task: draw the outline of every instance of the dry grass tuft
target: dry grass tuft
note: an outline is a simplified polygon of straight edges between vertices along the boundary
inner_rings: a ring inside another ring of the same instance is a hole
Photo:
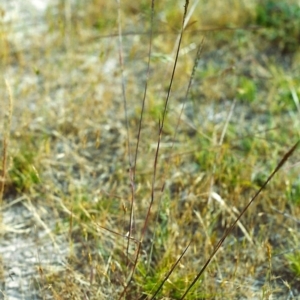
[[[1,291],[6,298],[55,299],[242,299],[294,298],[299,296],[299,221],[300,209],[299,149],[292,148],[299,139],[299,52],[295,45],[299,38],[297,30],[290,30],[287,19],[298,29],[296,1],[286,1],[293,9],[271,0],[259,1],[193,1],[133,2],[127,1],[80,0],[51,2],[43,17],[32,17],[31,23],[24,22],[20,30],[15,19],[3,18],[0,39],[1,64],[8,84],[0,83],[0,89],[9,96],[9,108],[1,109],[1,177],[0,194],[3,218],[1,250]],[[255,194],[262,187],[259,197],[253,202]]]

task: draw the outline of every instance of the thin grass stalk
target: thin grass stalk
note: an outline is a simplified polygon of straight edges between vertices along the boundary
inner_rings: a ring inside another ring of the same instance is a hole
[[[180,35],[176,52],[175,60],[171,76],[169,87],[168,86],[167,94],[165,102],[164,109],[162,117],[162,120],[160,128],[159,137],[160,138],[161,138],[162,132],[163,129],[166,116],[168,104],[172,87],[176,69],[179,55],[180,48],[183,36],[183,35],[185,24],[186,17],[189,3],[189,0],[187,0],[185,1],[184,10],[183,21],[181,27]],[[158,151],[159,149],[159,143],[158,145]],[[160,139],[159,140],[160,143]]]
[[[159,122],[158,139],[156,151],[154,161],[152,181],[151,190],[151,199],[146,215],[144,223],[142,228],[140,240],[136,252],[136,254],[131,272],[128,278],[127,283],[124,288],[119,298],[120,299],[125,295],[128,288],[131,282],[137,265],[144,236],[147,228],[152,206],[154,202],[154,190],[156,179],[157,166],[159,154],[161,138],[162,138],[162,132],[164,127],[164,123],[166,118],[168,104],[175,74],[175,72],[178,60],[179,52],[183,34],[185,21],[189,2],[189,0],[185,0],[184,12],[183,17],[181,28],[180,37],[176,54],[170,82],[168,89],[164,107],[162,118]]]
[[[204,39],[203,39],[198,47],[194,64],[191,75],[189,81],[185,96],[184,101],[178,120],[175,131],[173,140],[176,140],[176,137],[180,123],[181,118],[184,108],[184,106],[188,98],[189,93],[191,88],[198,63],[200,59],[203,47]],[[178,259],[174,264],[158,288],[155,292],[151,299],[151,300],[155,298],[155,297],[163,286],[164,284],[171,275],[182,258],[190,245],[191,241],[183,252]],[[171,153],[173,148],[173,144],[172,143],[171,151]],[[151,252],[153,251],[153,247],[151,247]]]
[[[192,288],[203,274],[209,264],[228,236],[232,231],[238,222],[248,209],[250,206],[254,201],[266,187],[269,182],[271,181],[274,176],[280,169],[296,149],[300,142],[300,139],[299,141],[295,143],[293,147],[286,153],[278,164],[275,169],[267,179],[261,187],[255,194],[241,212],[236,219],[226,231],[215,247],[213,251],[208,259],[202,268],[187,289],[180,299],[181,300],[183,300]]]
[[[145,84],[143,97],[142,101],[141,114],[140,114],[138,130],[137,140],[135,152],[134,162],[133,179],[135,179],[136,167],[137,162],[139,145],[142,127],[144,113],[146,98],[147,94],[148,84],[150,73],[150,66],[152,49],[153,35],[153,24],[154,14],[155,0],[152,0],[151,5],[151,9],[150,30],[150,36],[149,41],[148,56],[147,67]]]
[[[146,228],[148,220],[154,200],[154,193],[155,189],[156,175],[157,165],[160,148],[160,146],[164,124],[167,114],[167,109],[174,78],[178,60],[180,48],[182,40],[184,28],[185,21],[187,13],[188,6],[189,4],[189,0],[186,0],[185,2],[183,19],[181,29],[180,36],[177,48],[174,64],[171,77],[169,86],[167,92],[167,96],[166,96],[164,108],[161,121],[160,119],[159,122],[159,130],[157,146],[155,155],[152,181],[151,192],[151,200],[144,225],[144,232]]]
[[[145,107],[146,97],[147,96],[148,84],[150,73],[150,66],[152,49],[153,33],[153,24],[154,14],[155,0],[152,0],[151,5],[151,9],[150,30],[149,46],[148,51],[148,58],[147,65],[146,78],[143,97],[142,102],[141,112],[139,120],[138,132],[136,145],[135,152],[133,170],[133,184],[135,184],[135,179],[137,163],[139,146],[142,128],[143,119]],[[133,219],[134,213],[134,197],[132,197],[132,200],[130,210],[130,229],[132,226]],[[127,250],[127,254],[129,251],[129,243],[130,239],[128,239]],[[135,188],[134,191],[135,193]]]
[[[186,102],[187,101],[191,86],[192,86],[194,77],[200,57],[202,52],[204,39],[203,38],[197,50],[196,56],[191,74],[185,96],[183,102],[183,103],[178,119],[175,130],[174,136],[172,140],[173,140],[170,151],[170,155],[167,160],[167,171],[168,174],[168,170],[171,164],[169,162],[172,156],[173,151],[174,147],[174,142],[176,139],[181,119],[181,117],[183,113]],[[151,246],[148,261],[148,271],[152,260],[152,256],[154,243],[152,243]],[[155,233],[156,231],[154,229],[153,239],[152,239],[154,242],[155,238]],[[159,215],[157,213],[156,220],[156,224],[158,223],[158,219]],[[165,184],[165,180],[163,180],[163,188]],[[160,198],[159,207],[160,208],[161,204],[161,200]],[[159,212],[161,210],[159,209],[158,209]]]
[[[177,260],[173,265],[167,274],[164,279],[159,286],[153,295],[150,299],[150,300],[154,300],[156,296],[163,286],[164,284],[173,272],[176,267],[182,258],[185,254],[189,247],[191,243],[191,240],[184,250]]]
[[[127,138],[128,160],[128,162],[131,169],[132,167],[132,161],[130,143],[129,127],[128,112],[127,107],[126,88],[124,70],[123,49],[122,33],[121,14],[121,7],[120,0],[117,0],[118,4],[118,32],[119,60],[121,72],[122,86],[122,94],[124,109],[125,122],[126,126]]]
[[[233,27],[223,26],[219,26],[197,29],[190,30],[186,30],[186,33],[192,34],[196,34],[212,32],[227,31],[244,30],[249,31],[249,30],[253,31],[260,30],[264,29],[264,27],[255,25],[251,25],[249,26],[239,26]],[[96,40],[106,38],[118,37],[119,34],[120,33],[116,32],[114,33],[97,35],[83,40],[79,44],[87,43]],[[123,37],[124,36],[149,35],[149,31],[127,31],[122,33]],[[169,32],[171,31],[169,30],[158,30],[153,32],[154,35],[169,35],[167,34],[177,35],[178,31]]]
[[[129,253],[130,241],[134,225],[133,224],[133,212],[134,194],[135,196],[134,189],[135,191],[134,182],[134,173],[133,169],[131,151],[130,142],[129,125],[127,105],[126,90],[124,70],[123,51],[122,31],[121,6],[121,1],[117,0],[118,6],[118,36],[119,56],[119,60],[121,72],[122,90],[122,94],[124,109],[125,123],[126,125],[127,139],[128,161],[129,165],[129,173],[131,193],[131,207],[129,225],[128,234],[127,247],[126,245],[127,266],[129,263]]]

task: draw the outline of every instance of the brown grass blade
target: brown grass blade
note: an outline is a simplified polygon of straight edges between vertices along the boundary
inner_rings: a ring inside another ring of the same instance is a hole
[[[130,242],[133,230],[134,224],[133,225],[134,216],[133,205],[134,201],[135,189],[134,180],[135,168],[132,161],[132,156],[130,144],[129,124],[128,117],[127,102],[126,95],[126,91],[124,71],[123,52],[123,44],[122,40],[123,32],[122,34],[121,11],[121,2],[122,1],[118,0],[118,30],[119,52],[119,60],[121,72],[122,84],[122,94],[124,109],[126,127],[127,137],[128,160],[129,166],[129,173],[131,193],[131,202],[130,215],[128,235],[127,246],[126,248],[127,258],[129,257],[129,252]],[[127,264],[130,263],[128,259]]]
[[[134,215],[134,210],[135,188],[135,179],[137,160],[138,158],[139,146],[141,135],[145,105],[148,87],[148,83],[150,74],[150,66],[152,49],[153,33],[153,26],[154,10],[154,6],[155,2],[156,1],[152,0],[151,5],[151,9],[150,32],[149,45],[148,52],[148,56],[146,76],[144,91],[140,116],[139,121],[137,138],[135,150],[134,160],[133,167],[130,179],[131,181],[131,190],[132,194],[131,198],[130,211],[129,237],[127,245],[127,255],[128,257],[131,236],[133,227]]]
[[[191,243],[191,240],[180,256],[177,260],[173,265],[170,270],[167,274],[163,281],[161,283],[158,288],[150,299],[150,300],[154,300],[156,296],[163,286],[164,284],[170,276],[180,261],[188,249]]]
[[[204,37],[201,41],[200,45],[198,47],[193,67],[191,74],[183,103],[178,119],[173,139],[173,141],[177,141],[176,140],[178,131],[181,121],[186,102],[187,102],[190,90],[193,83],[194,78],[195,74],[201,55],[203,47],[204,41]],[[171,165],[169,162],[173,152],[174,142],[173,142],[170,151],[170,155],[167,159],[167,171]],[[148,266],[150,266],[152,258],[153,249],[153,245],[152,243],[148,262]],[[161,191],[163,191],[163,190],[166,180],[164,177]],[[157,213],[156,220],[158,220],[158,215]],[[154,237],[153,235],[153,239],[154,241]],[[169,171],[165,172],[168,173],[168,172]]]
[[[232,231],[238,222],[247,210],[249,207],[264,189],[274,176],[284,164],[293,153],[296,149],[300,142],[299,140],[283,157],[274,170],[261,187],[255,194],[250,201],[244,208],[237,218],[225,232],[223,236],[219,241],[208,259],[204,265],[183,295],[180,299],[183,300],[204,272],[217,252],[220,248],[227,237]]]
[[[168,89],[161,121],[159,119],[159,128],[157,146],[154,161],[151,189],[151,199],[146,215],[144,223],[142,229],[141,233],[140,242],[136,251],[136,255],[134,261],[132,269],[128,277],[127,283],[126,283],[124,288],[120,295],[119,299],[123,298],[132,280],[138,261],[144,236],[147,228],[150,215],[152,207],[154,200],[154,196],[156,176],[157,166],[160,148],[160,144],[165,121],[167,113],[167,109],[169,100],[174,78],[178,60],[180,48],[184,30],[184,26],[188,10],[189,0],[185,1],[184,11],[181,28],[179,41],[178,44],[175,59],[171,77]],[[154,0],[152,0],[152,8],[154,12]],[[129,236],[130,238],[130,233]]]

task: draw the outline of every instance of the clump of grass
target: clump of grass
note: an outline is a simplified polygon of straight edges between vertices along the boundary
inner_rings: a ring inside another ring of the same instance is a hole
[[[273,45],[279,47],[281,51],[288,51],[293,52],[297,50],[297,46],[300,35],[300,25],[299,20],[300,12],[300,8],[297,2],[293,1],[281,2],[270,0],[266,1],[261,1],[257,6],[257,24],[264,27],[268,29],[266,32],[265,37],[268,38]]]
[[[290,253],[286,255],[286,258],[289,264],[289,266],[292,271],[295,275],[295,276],[299,278],[300,276],[300,256],[298,251],[294,252],[296,253]]]
[[[297,165],[296,145],[288,151],[299,137],[299,127],[297,103],[297,50],[286,52],[280,48],[272,58],[267,48],[287,41],[265,39],[264,33],[274,27],[262,23],[256,14],[262,7],[259,2],[231,1],[232,5],[218,1],[173,2],[157,3],[110,3],[94,0],[87,3],[79,2],[69,6],[62,1],[48,10],[47,17],[49,28],[43,45],[37,43],[34,49],[43,49],[43,59],[34,53],[20,53],[29,60],[24,69],[32,67],[32,59],[39,72],[32,75],[30,84],[22,84],[15,92],[18,99],[35,103],[25,113],[21,103],[15,107],[19,122],[13,122],[17,134],[11,137],[11,153],[10,178],[16,191],[37,199],[41,197],[45,206],[53,211],[51,218],[55,220],[55,236],[68,239],[69,253],[63,269],[58,272],[44,269],[38,284],[58,299],[112,299],[200,299],[249,298],[287,295],[286,287],[281,281],[288,281],[295,295],[299,292],[289,276],[294,272],[293,256],[271,255],[270,249],[277,253],[285,252],[291,243],[291,233],[297,226],[297,176],[292,171]],[[286,161],[288,167],[272,178]],[[287,258],[291,263],[291,270],[284,270]],[[22,81],[16,72],[15,81]],[[278,213],[286,211],[293,217]],[[279,15],[279,23],[286,20]],[[107,13],[98,15],[102,8]]]
[[[11,165],[8,173],[9,179],[7,186],[9,193],[13,193],[13,191],[20,193],[27,191],[34,185],[39,183],[40,181],[38,173],[33,163],[33,160],[36,153],[28,152],[24,149],[22,152],[12,157]]]

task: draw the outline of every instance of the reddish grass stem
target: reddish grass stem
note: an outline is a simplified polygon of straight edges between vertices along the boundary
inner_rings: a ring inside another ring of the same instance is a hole
[[[124,71],[123,52],[122,32],[121,15],[121,7],[120,0],[118,0],[118,30],[119,36],[118,34],[119,40],[118,38],[119,44],[119,59],[121,71],[122,83],[122,93],[124,108],[125,119],[127,135],[128,163],[129,161],[129,173],[131,193],[131,204],[130,215],[128,235],[127,245],[126,249],[127,259],[127,266],[129,263],[129,252],[130,242],[132,234],[133,228],[133,207],[135,191],[134,176],[134,167],[132,164],[130,141],[129,127],[128,114],[127,106],[126,91]]]
[[[180,261],[188,249],[191,243],[191,240],[184,250],[180,256],[177,260],[173,265],[162,282],[161,283],[158,288],[155,292],[150,299],[150,300],[154,300],[156,296],[163,286],[164,284],[170,276]]]
[[[293,153],[296,149],[300,141],[298,141],[283,157],[274,170],[261,187],[255,194],[250,201],[244,208],[241,213],[240,213],[236,219],[226,231],[215,247],[213,251],[204,265],[187,289],[180,299],[181,300],[183,300],[192,288],[203,274],[209,264],[228,236],[232,231],[236,225],[237,223],[248,209],[249,207],[260,194],[263,191],[274,176],[284,164]]]
[[[161,121],[159,119],[159,128],[157,146],[154,161],[152,181],[151,190],[151,200],[148,208],[143,226],[141,233],[140,241],[137,248],[133,266],[127,282],[119,298],[120,299],[125,295],[128,288],[132,280],[138,261],[141,249],[141,247],[144,237],[148,224],[149,219],[151,212],[152,206],[154,202],[154,196],[156,177],[157,166],[159,154],[160,146],[164,124],[166,118],[168,105],[171,91],[175,74],[175,72],[177,65],[179,54],[184,29],[184,25],[187,13],[189,2],[189,0],[185,0],[184,11],[181,28],[179,41],[178,44],[176,54],[169,86],[167,91],[167,95],[165,101],[164,108]],[[152,7],[154,8],[154,3]]]
[[[183,103],[178,119],[173,139],[175,141],[177,137],[178,130],[183,112],[184,110],[185,104],[188,98],[189,93],[191,88],[198,63],[202,52],[204,39],[203,39],[198,47],[194,64],[189,81],[185,96],[183,102]],[[170,151],[170,155],[167,160],[167,169],[172,165],[168,162],[171,160],[173,149],[174,144],[175,143],[173,142]],[[153,247],[153,243],[152,243],[148,260],[148,266],[150,266],[152,258]],[[165,184],[165,179],[163,179],[163,187],[161,190],[162,192]],[[154,233],[152,241],[153,240],[155,239],[155,235]],[[156,222],[158,219],[158,215],[157,213]],[[173,271],[173,270],[168,275],[169,277]]]

